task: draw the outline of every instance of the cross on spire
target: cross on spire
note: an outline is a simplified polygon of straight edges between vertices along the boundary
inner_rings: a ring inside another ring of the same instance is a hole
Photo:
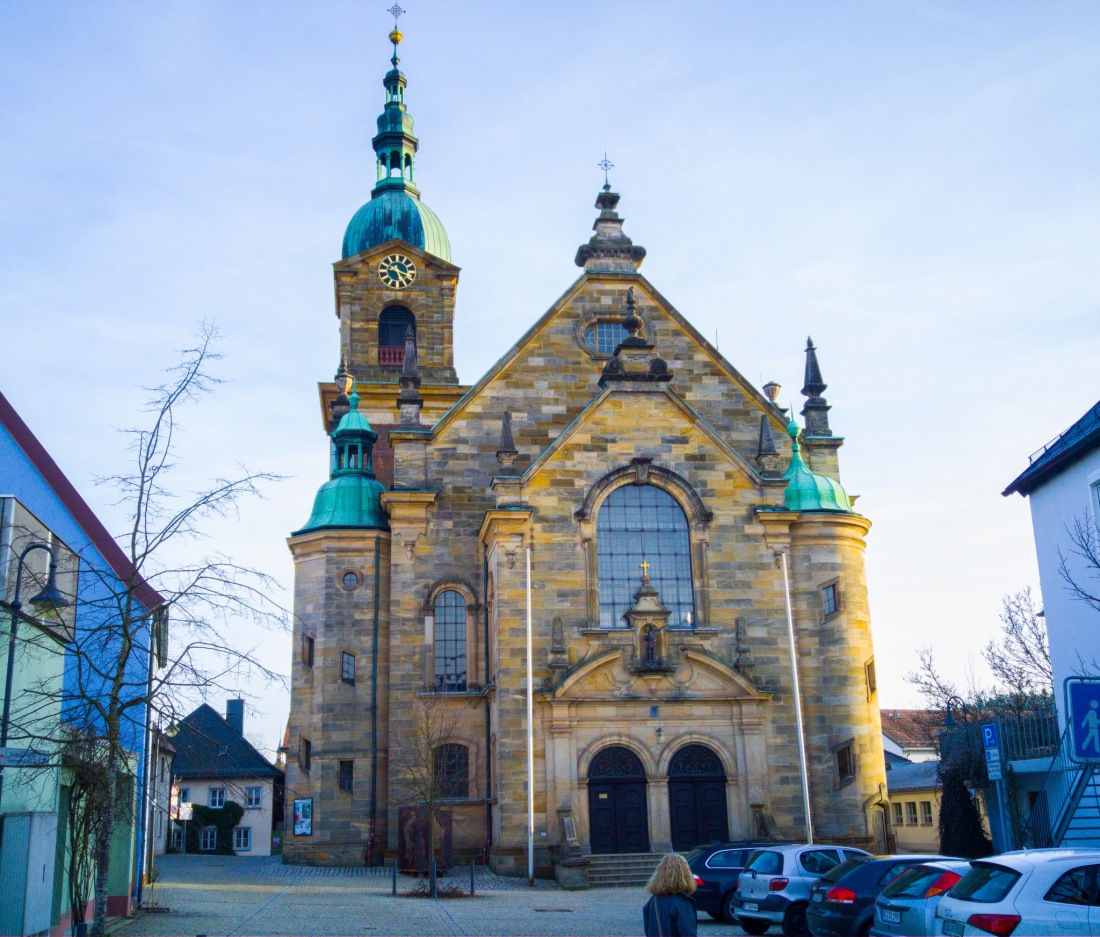
[[[650,567],[650,565],[647,560],[643,559],[643,561],[640,565],[644,575],[648,576],[648,572]]]
[[[395,28],[396,28],[399,17],[406,12],[399,4],[395,3],[393,7],[390,8],[386,11],[393,16],[395,20]]]
[[[604,191],[610,191],[610,187],[608,175],[609,169],[614,168],[614,164],[609,160],[605,150],[604,158],[596,165],[604,171],[605,175],[605,180]]]

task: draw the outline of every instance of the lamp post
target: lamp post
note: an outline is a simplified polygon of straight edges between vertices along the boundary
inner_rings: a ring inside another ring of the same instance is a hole
[[[44,589],[28,601],[40,611],[66,607],[71,604],[58,590],[56,583],[57,560],[53,549],[45,543],[35,542],[26,547],[19,556],[15,583],[14,596],[10,606],[11,613],[3,708],[0,720],[0,749],[6,749],[9,729],[11,700],[13,691],[14,665],[18,625],[22,603],[20,599],[21,583],[26,558],[33,550],[45,550],[50,558],[47,581]],[[0,760],[0,803],[2,803],[4,772],[4,764]]]

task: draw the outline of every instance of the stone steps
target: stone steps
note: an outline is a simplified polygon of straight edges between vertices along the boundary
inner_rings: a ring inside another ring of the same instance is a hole
[[[588,878],[589,887],[617,887],[644,886],[665,854],[657,853],[634,854],[591,855]]]

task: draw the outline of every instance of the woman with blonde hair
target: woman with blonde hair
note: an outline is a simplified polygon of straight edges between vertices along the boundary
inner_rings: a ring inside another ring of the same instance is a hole
[[[694,937],[697,933],[697,917],[694,900],[689,896],[697,889],[694,877],[683,855],[674,853],[664,856],[645,888],[652,896],[643,908],[644,929],[646,937]]]

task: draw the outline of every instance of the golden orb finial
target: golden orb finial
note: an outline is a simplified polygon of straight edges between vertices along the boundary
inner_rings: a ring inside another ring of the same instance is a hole
[[[403,36],[396,26],[389,35],[389,41],[395,45],[399,44],[403,41]]]

